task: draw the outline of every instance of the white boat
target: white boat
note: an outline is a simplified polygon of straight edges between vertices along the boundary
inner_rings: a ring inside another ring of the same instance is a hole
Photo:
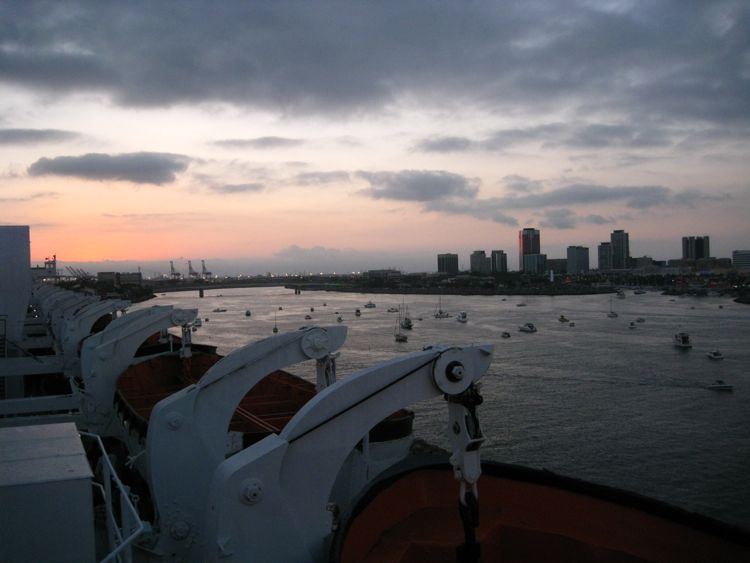
[[[523,332],[532,333],[537,332],[537,329],[533,323],[526,323],[523,325],[519,326],[519,331]]]
[[[457,322],[465,323],[468,321],[468,317],[466,312],[462,310],[456,317]]]
[[[442,307],[442,300],[440,295],[439,298],[438,305],[437,307],[434,314],[434,318],[439,319],[448,318],[451,316],[448,312],[443,310]]]
[[[712,384],[708,385],[707,388],[708,389],[716,391],[733,391],[733,386],[724,382],[723,380],[717,380]]]
[[[681,349],[688,349],[692,348],[692,345],[689,334],[686,332],[680,332],[674,335],[673,342],[675,346]]]
[[[203,323],[200,317],[198,317],[194,320],[193,325],[193,326],[197,327],[201,327]]]
[[[372,301],[368,301],[364,306],[364,308],[375,308],[376,306]]]
[[[618,316],[618,314],[613,310],[612,301],[612,297],[610,297],[610,310],[607,314],[607,317],[612,318],[617,318]]]
[[[408,307],[404,302],[402,302],[400,316],[400,327],[406,330],[413,330],[413,323],[411,319],[409,314]]]
[[[646,293],[646,290],[644,290],[640,288],[636,289],[632,292],[636,295],[641,295]]]
[[[713,350],[708,352],[707,351],[706,355],[709,359],[716,360],[723,360],[724,358],[723,354],[718,350]]]
[[[402,332],[403,312],[402,310],[399,310],[399,314],[394,330],[394,338],[396,342],[402,343],[407,342],[408,338],[406,334]]]

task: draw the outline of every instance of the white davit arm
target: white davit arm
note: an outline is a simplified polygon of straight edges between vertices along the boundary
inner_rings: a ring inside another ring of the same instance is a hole
[[[146,448],[149,480],[161,530],[156,551],[160,553],[175,553],[186,561],[203,561],[200,547],[194,543],[205,541],[203,529],[208,490],[216,468],[225,460],[227,433],[231,419],[241,400],[259,381],[272,372],[311,359],[326,364],[332,353],[339,349],[345,341],[347,330],[344,326],[306,327],[296,331],[277,335],[249,345],[232,352],[209,369],[197,384],[185,388],[159,402],[153,409],[148,428]]]
[[[360,371],[326,388],[303,407],[279,435],[272,435],[222,462],[215,472],[204,510],[207,518],[203,561],[260,561],[291,562],[324,560],[324,542],[331,529],[331,514],[326,510],[330,494],[343,463],[356,444],[379,422],[392,413],[415,402],[443,395],[449,400],[474,388],[474,384],[487,370],[492,358],[492,345],[460,347],[437,346]],[[478,465],[461,453],[464,458],[459,464],[463,480],[478,477]]]

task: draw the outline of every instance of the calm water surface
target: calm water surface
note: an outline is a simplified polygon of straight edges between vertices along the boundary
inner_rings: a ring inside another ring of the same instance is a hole
[[[194,292],[169,293],[136,307],[165,304],[199,309],[201,317],[211,319],[194,334],[194,341],[216,345],[221,354],[270,335],[275,321],[282,332],[306,325],[335,325],[338,312],[350,331],[338,363],[339,376],[430,344],[494,343],[494,360],[483,382],[484,403],[478,411],[487,440],[481,454],[486,458],[550,470],[578,478],[628,489],[750,529],[750,307],[717,297],[675,299],[652,292],[611,300],[609,295],[549,297],[445,296],[441,306],[452,314],[467,311],[469,323],[432,318],[438,299],[433,296],[404,296],[415,325],[407,343],[397,344],[392,337],[397,315],[386,308],[401,305],[402,296],[314,292],[299,295],[282,288],[208,290],[203,300]],[[441,399],[417,405],[417,433],[426,439],[446,446],[447,408]],[[673,334],[685,330],[691,334],[693,349],[685,352],[672,346]],[[705,387],[718,378],[734,385],[734,393],[712,392]],[[539,328],[536,334],[519,333],[517,326],[531,321]],[[704,355],[711,349],[720,349],[726,359],[714,362]],[[297,374],[314,379],[313,365]],[[576,324],[572,327],[557,320],[561,313]],[[633,330],[627,325],[638,317],[646,319]],[[362,307],[369,299],[378,305],[373,310]],[[619,318],[606,317],[611,305]],[[218,307],[228,309],[222,313],[211,312]],[[507,329],[512,338],[500,338]],[[353,315],[357,307],[363,316]]]

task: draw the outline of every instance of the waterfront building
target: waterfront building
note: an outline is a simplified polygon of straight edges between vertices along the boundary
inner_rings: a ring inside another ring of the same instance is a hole
[[[750,250],[734,250],[732,253],[732,265],[734,269],[745,272],[750,272]]]
[[[507,264],[507,257],[506,253],[502,250],[493,250],[490,257],[491,263],[491,269],[490,267],[492,273],[507,273],[508,269]]]
[[[612,269],[627,269],[629,266],[630,255],[629,250],[629,234],[623,230],[614,230],[611,235],[610,240],[612,247]]]
[[[523,256],[523,263],[522,272],[529,274],[535,274],[540,275],[545,273],[547,269],[547,256],[544,254],[527,254]]]
[[[682,260],[698,260],[710,258],[710,245],[709,236],[687,236],[682,238]]]
[[[563,274],[570,273],[567,268],[568,261],[567,258],[561,258],[557,259],[546,259],[546,266],[545,270],[552,272],[556,274]]]
[[[576,246],[569,246],[567,249],[567,274],[577,274],[587,272],[589,269],[589,251],[588,247]]]
[[[457,275],[459,270],[458,256],[457,254],[447,253],[443,254],[438,254],[437,258],[438,266],[438,273],[443,273],[451,275]]]
[[[490,273],[490,258],[486,256],[485,250],[475,250],[470,256],[470,269],[471,273],[486,274]]]
[[[524,257],[527,255],[540,255],[540,231],[533,228],[523,228],[519,233],[519,269],[524,272],[524,264],[525,262]]]
[[[598,269],[601,271],[611,270],[613,268],[612,245],[610,242],[601,242],[598,247]]]

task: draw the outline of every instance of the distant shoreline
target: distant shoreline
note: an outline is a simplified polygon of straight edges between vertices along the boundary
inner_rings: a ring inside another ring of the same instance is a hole
[[[567,290],[562,290],[555,288],[487,289],[469,288],[383,288],[336,286],[324,284],[292,284],[283,286],[287,289],[306,291],[323,291],[349,293],[385,294],[448,295],[479,296],[534,296],[539,295],[552,296],[561,295],[559,296],[606,294],[615,293],[613,288],[579,288]]]

